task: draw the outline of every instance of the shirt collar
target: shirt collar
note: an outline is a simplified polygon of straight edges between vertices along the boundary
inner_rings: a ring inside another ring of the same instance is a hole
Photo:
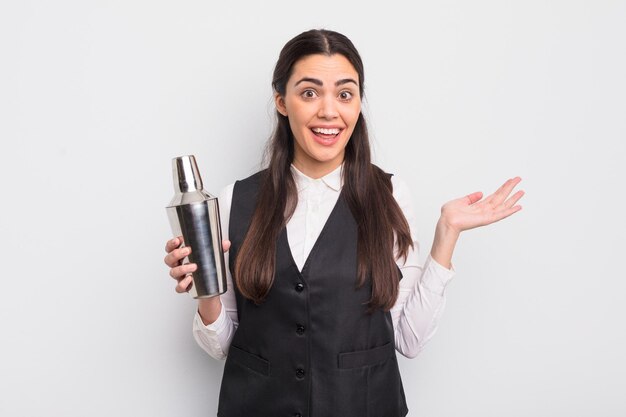
[[[298,191],[304,190],[310,185],[315,182],[321,181],[327,186],[333,190],[339,192],[341,189],[343,184],[342,177],[342,173],[343,163],[339,166],[333,171],[318,179],[314,179],[309,177],[300,171],[292,164],[291,169]]]

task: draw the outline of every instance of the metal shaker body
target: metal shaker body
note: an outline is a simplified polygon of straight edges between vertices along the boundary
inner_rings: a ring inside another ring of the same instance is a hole
[[[197,269],[193,274],[193,283],[190,293],[194,298],[207,298],[224,293],[226,289],[226,274],[224,257],[222,247],[222,238],[218,199],[204,190],[200,174],[194,156],[188,155],[172,159],[173,176],[175,193],[173,198],[166,210],[171,228],[175,236],[183,236],[184,241],[181,246],[188,246],[192,247],[192,253],[184,259],[182,263],[193,263],[197,264]]]

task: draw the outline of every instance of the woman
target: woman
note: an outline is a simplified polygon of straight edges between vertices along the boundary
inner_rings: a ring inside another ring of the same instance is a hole
[[[219,416],[405,416],[408,412],[394,351],[413,358],[433,333],[444,302],[443,290],[452,275],[451,256],[461,231],[496,222],[518,211],[522,190],[510,195],[520,178],[510,179],[497,191],[483,200],[480,191],[444,204],[431,251],[423,267],[418,264],[418,246],[411,232],[412,212],[406,186],[371,163],[366,125],[361,111],[364,77],[362,60],[350,40],[337,32],[315,29],[298,35],[284,46],[275,68],[273,82],[278,121],[270,146],[270,160],[267,169],[226,188],[220,197],[225,240],[231,275],[228,291],[220,297],[199,300],[194,326],[195,339],[212,357],[227,357],[220,395]],[[194,264],[180,264],[192,248],[180,248],[180,237],[167,242],[165,263],[171,268],[170,275],[178,281],[177,293],[189,290]]]

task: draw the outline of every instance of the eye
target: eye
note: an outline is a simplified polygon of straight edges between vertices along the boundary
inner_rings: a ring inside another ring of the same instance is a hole
[[[339,99],[343,101],[348,101],[352,99],[353,95],[351,91],[346,90],[339,92]]]
[[[311,99],[316,97],[317,95],[317,94],[314,90],[310,89],[307,89],[302,92],[301,96],[306,99]]]

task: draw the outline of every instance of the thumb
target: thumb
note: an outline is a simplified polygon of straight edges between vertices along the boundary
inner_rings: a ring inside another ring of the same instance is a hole
[[[483,195],[483,193],[479,191],[472,193],[467,195],[464,199],[468,204],[469,205],[473,204],[482,199]]]

